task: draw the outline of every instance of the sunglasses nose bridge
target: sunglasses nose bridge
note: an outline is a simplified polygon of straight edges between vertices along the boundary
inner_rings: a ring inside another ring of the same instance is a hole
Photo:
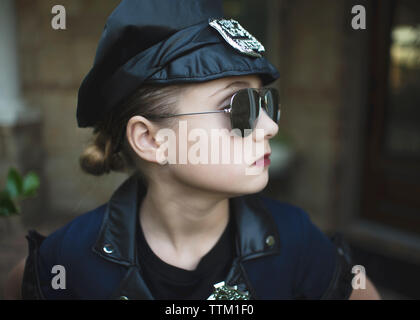
[[[267,95],[265,94],[266,92],[264,90],[260,89],[261,90],[257,90],[259,98],[259,106],[260,110],[266,110],[267,113]]]

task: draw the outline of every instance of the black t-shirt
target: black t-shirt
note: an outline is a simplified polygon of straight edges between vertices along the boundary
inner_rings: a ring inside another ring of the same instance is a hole
[[[195,270],[186,270],[166,263],[157,256],[151,249],[145,239],[142,228],[138,222],[137,231],[139,261],[142,272],[142,275],[154,298],[160,300],[169,299],[206,300],[213,292],[213,285],[224,280],[232,264],[234,256],[234,226],[232,217],[230,215],[228,224],[220,238],[210,251],[204,256],[201,259]]]

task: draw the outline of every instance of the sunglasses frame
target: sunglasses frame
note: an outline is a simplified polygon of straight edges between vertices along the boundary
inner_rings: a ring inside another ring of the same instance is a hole
[[[256,116],[255,121],[259,118],[259,111],[262,107],[262,103],[263,97],[266,104],[266,93],[271,90],[275,91],[278,96],[278,89],[271,87],[264,87],[260,88],[244,88],[239,90],[232,95],[229,105],[224,106],[222,110],[209,111],[199,112],[185,113],[171,114],[149,115],[142,115],[151,119],[156,118],[166,118],[179,116],[190,115],[206,114],[215,113],[229,113],[230,117],[232,129],[233,129],[233,119],[232,114],[233,102],[237,94],[244,91],[248,91],[250,89],[256,91],[259,96],[259,107],[257,110],[258,115]],[[278,106],[278,119],[275,120],[270,117],[270,118],[277,123],[279,122],[281,110],[280,112],[280,103]],[[254,123],[253,123],[251,128],[251,132],[254,128]],[[242,136],[244,136],[244,133],[241,129]],[[263,96],[260,92],[264,92]],[[247,134],[246,136],[250,133]]]

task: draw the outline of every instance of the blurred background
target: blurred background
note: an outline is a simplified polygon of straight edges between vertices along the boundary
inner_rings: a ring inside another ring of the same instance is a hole
[[[234,18],[264,44],[269,60],[279,69],[281,77],[274,85],[280,90],[282,109],[279,134],[272,142],[270,181],[264,192],[268,196],[296,205],[307,211],[316,225],[327,234],[341,231],[350,245],[355,263],[362,265],[384,299],[420,299],[420,2],[416,0],[258,0],[224,0],[225,17]],[[91,129],[78,129],[76,121],[77,92],[82,80],[92,65],[97,45],[107,17],[120,1],[113,0],[60,0],[66,11],[66,30],[53,30],[51,8],[58,2],[47,0],[0,0],[0,188],[4,188],[10,167],[15,167],[23,174],[33,171],[39,176],[40,184],[37,195],[20,201],[21,214],[0,218],[0,288],[1,294],[7,273],[27,252],[26,231],[34,228],[46,235],[77,216],[106,202],[126,176],[116,173],[98,178],[83,174],[78,164],[78,157],[92,135]],[[352,29],[352,7],[361,4],[366,10],[366,29]]]

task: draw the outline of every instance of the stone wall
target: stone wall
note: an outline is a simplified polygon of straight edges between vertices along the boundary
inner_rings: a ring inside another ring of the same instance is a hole
[[[343,19],[346,13],[342,1],[313,1],[298,0],[282,2],[279,27],[279,67],[281,75],[280,84],[283,112],[280,126],[291,136],[298,154],[299,164],[293,173],[292,189],[286,200],[279,193],[278,197],[304,208],[321,228],[330,228],[335,184],[334,175],[338,117],[341,104],[341,67],[343,63],[341,52],[341,43]]]
[[[77,215],[91,209],[105,201],[122,178],[118,174],[100,178],[88,176],[80,171],[78,157],[91,136],[91,129],[78,129],[76,120],[77,92],[82,80],[92,66],[97,45],[107,17],[119,2],[114,0],[100,1],[69,0],[60,2],[66,9],[67,21],[66,30],[55,30],[51,27],[52,9],[56,1],[24,1],[16,1],[18,28],[18,39],[21,67],[22,91],[29,105],[41,110],[43,124],[42,133],[42,140],[45,150],[45,178],[48,183],[50,215]]]

